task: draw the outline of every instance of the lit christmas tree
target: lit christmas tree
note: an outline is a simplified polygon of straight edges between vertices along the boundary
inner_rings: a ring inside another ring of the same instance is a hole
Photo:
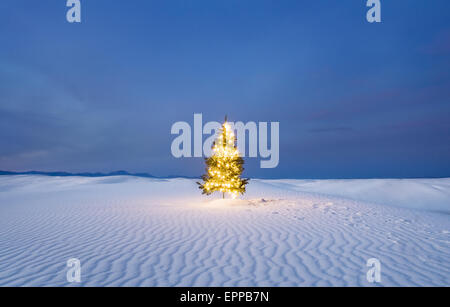
[[[244,161],[236,147],[236,140],[233,132],[225,116],[225,121],[220,132],[219,136],[214,143],[212,148],[213,152],[212,156],[205,159],[207,167],[206,170],[206,174],[202,176],[203,183],[198,182],[199,186],[203,193],[209,195],[216,191],[222,192],[223,199],[226,193],[230,193],[233,198],[235,198],[240,194],[244,194],[246,190],[245,187],[249,180],[240,178],[240,176],[244,169],[243,167]]]

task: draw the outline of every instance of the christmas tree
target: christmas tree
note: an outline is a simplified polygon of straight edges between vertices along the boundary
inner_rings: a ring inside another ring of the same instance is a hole
[[[244,169],[243,167],[244,161],[236,147],[236,140],[233,132],[225,116],[225,121],[221,128],[219,136],[215,141],[212,148],[213,153],[211,157],[205,159],[207,167],[206,170],[206,174],[202,176],[203,183],[198,182],[199,186],[203,193],[209,195],[216,191],[222,192],[222,196],[224,199],[225,193],[230,193],[233,198],[235,198],[240,194],[244,194],[246,190],[245,187],[249,180],[240,178],[240,176]]]

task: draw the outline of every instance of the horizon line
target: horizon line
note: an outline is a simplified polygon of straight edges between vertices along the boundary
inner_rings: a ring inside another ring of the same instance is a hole
[[[107,172],[79,172],[57,171],[37,171],[33,170],[27,171],[6,171],[0,170],[0,176],[17,175],[39,175],[53,177],[90,177],[94,178],[120,176],[129,176],[145,178],[168,179],[182,178],[187,179],[201,179],[201,176],[173,175],[161,176],[157,176],[144,172],[135,172],[135,173],[122,170]],[[288,179],[297,180],[359,180],[382,179],[445,179],[450,178],[450,176],[444,176],[442,177],[439,176],[435,177],[362,177],[320,178],[302,177],[304,178],[282,177],[274,177],[270,178],[266,177],[252,177],[249,179],[284,180],[290,180]]]

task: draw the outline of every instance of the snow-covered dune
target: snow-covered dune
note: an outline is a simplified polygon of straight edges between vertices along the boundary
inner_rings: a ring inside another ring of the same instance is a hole
[[[78,257],[82,267],[82,286],[353,286],[415,286],[419,285],[450,286],[450,214],[449,179],[409,180],[349,180],[327,181],[283,180],[252,180],[244,198],[237,200],[221,200],[219,195],[207,198],[201,195],[193,179],[153,179],[124,176],[97,178],[25,176],[0,176],[0,286],[68,286],[66,260]],[[382,266],[381,284],[369,284],[366,279],[368,258],[378,258]]]
[[[279,187],[296,191],[313,192],[334,196],[338,196],[357,200],[401,207],[441,212],[450,214],[450,178],[443,178],[441,179],[371,179],[319,180],[284,180],[264,181]]]

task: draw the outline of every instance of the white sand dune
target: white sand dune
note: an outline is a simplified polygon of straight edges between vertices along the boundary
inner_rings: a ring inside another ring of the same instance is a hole
[[[0,176],[0,286],[70,286],[66,279],[66,261],[70,258],[79,258],[82,266],[82,286],[373,286],[450,286],[450,214],[449,179],[409,180],[393,183],[381,180],[375,184],[365,180],[349,181],[252,180],[244,200],[220,200],[219,195],[207,198],[201,195],[194,180],[182,179],[159,180],[123,176],[99,178],[24,176]],[[366,261],[370,258],[379,258],[382,266],[381,284],[369,284],[366,279]]]
[[[450,178],[444,178],[440,179],[368,179],[362,180],[358,179],[348,180],[283,180],[265,181],[276,186],[296,191],[315,192],[332,196],[339,196],[362,201],[402,207],[419,209],[446,213],[450,215]]]

